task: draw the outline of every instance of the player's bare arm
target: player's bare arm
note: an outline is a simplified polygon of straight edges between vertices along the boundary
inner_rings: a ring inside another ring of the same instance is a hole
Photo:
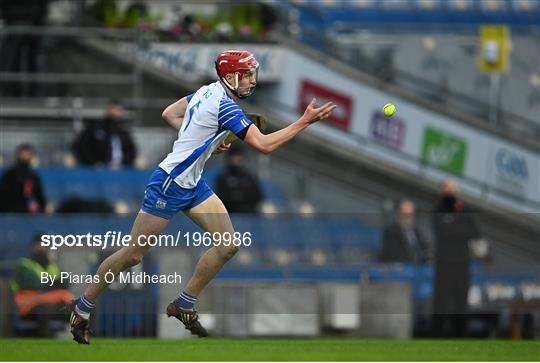
[[[171,126],[178,130],[181,128],[184,118],[184,116],[188,106],[188,102],[187,97],[184,97],[170,105],[164,110],[162,114],[162,118],[168,122]]]
[[[266,135],[261,133],[257,127],[249,127],[244,140],[248,144],[265,155],[275,150],[295,137],[299,133],[310,125],[316,122],[327,118],[336,107],[332,102],[329,102],[320,107],[316,108],[316,99],[313,99],[307,107],[304,113],[297,121],[282,129]]]

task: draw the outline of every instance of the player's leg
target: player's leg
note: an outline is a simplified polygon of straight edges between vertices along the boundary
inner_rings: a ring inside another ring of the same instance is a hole
[[[228,260],[237,252],[238,248],[233,245],[227,246],[220,244],[211,248],[202,255],[197,264],[193,275],[186,286],[185,290],[181,292],[177,299],[167,306],[167,315],[175,317],[180,320],[191,333],[203,337],[208,335],[207,330],[199,323],[197,313],[194,308],[196,301],[198,295],[204,288],[214,277]],[[201,203],[188,210],[184,211],[187,216],[191,219],[205,231],[212,235],[215,233],[221,233],[223,237],[220,241],[231,239],[224,236],[229,233],[229,237],[233,235],[234,231],[230,218],[221,200],[207,188],[211,195]]]
[[[166,227],[171,217],[180,210],[182,206],[172,193],[167,194],[167,182],[171,180],[168,174],[160,168],[156,168],[154,171],[146,188],[142,207],[137,216],[132,227],[131,234],[131,244],[119,250],[102,262],[96,274],[99,279],[97,282],[89,285],[82,297],[91,305],[97,298],[108,286],[105,276],[109,271],[113,273],[115,277],[121,272],[139,263],[150,248],[144,244],[139,243],[139,238],[142,242],[146,241],[148,236],[161,234]],[[143,236],[147,238],[142,239]]]
[[[131,231],[131,245],[122,248],[104,260],[99,267],[96,274],[99,278],[98,282],[89,284],[83,295],[93,303],[105,289],[110,285],[104,275],[109,271],[113,273],[115,277],[121,272],[140,263],[150,247],[144,244],[139,244],[139,238],[144,237],[141,241],[146,241],[148,236],[155,235],[160,235],[167,225],[170,220],[141,211],[137,215]]]
[[[73,301],[68,307],[68,312],[70,315],[71,332],[76,342],[83,344],[89,344],[90,335],[89,332],[89,317],[94,306],[96,299],[110,284],[104,275],[110,271],[116,276],[121,272],[141,262],[142,258],[148,251],[151,248],[138,242],[141,236],[159,235],[164,230],[168,223],[168,219],[160,217],[141,211],[137,215],[131,231],[131,245],[122,248],[110,256],[101,263],[95,275],[99,277],[96,282],[89,284],[83,295],[78,299]]]
[[[218,233],[223,236],[219,241],[231,240],[234,230],[231,220],[225,207],[220,199],[214,194],[197,206],[184,213],[199,226],[204,231],[210,233],[213,237],[214,233]],[[204,288],[214,277],[218,273],[225,263],[233,257],[239,248],[231,243],[226,246],[222,243],[209,249],[202,255],[197,264],[193,275],[186,285],[185,291],[192,296],[196,296],[200,294]]]

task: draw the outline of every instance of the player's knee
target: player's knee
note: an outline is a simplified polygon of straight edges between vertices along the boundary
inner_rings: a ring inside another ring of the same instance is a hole
[[[135,253],[130,253],[126,258],[126,265],[129,267],[135,266],[142,262],[144,255],[140,253]]]
[[[239,248],[240,247],[232,245],[230,246],[220,246],[218,249],[220,255],[223,259],[228,260],[230,259],[238,252]]]

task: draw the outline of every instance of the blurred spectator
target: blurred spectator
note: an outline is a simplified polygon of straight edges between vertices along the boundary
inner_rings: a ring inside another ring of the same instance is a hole
[[[53,320],[60,321],[65,325],[66,316],[60,312],[64,305],[70,302],[73,296],[60,281],[60,269],[56,263],[50,259],[48,248],[41,245],[41,235],[37,235],[32,241],[30,247],[30,253],[28,257],[21,258],[18,262],[11,280],[11,285],[17,310],[21,319],[35,322],[35,325],[30,333],[33,335],[44,336],[51,336],[53,332],[50,323]],[[56,276],[54,283],[41,283],[41,275],[44,271],[50,276]]]
[[[470,264],[469,241],[479,236],[479,231],[471,213],[464,206],[457,196],[458,189],[455,180],[445,180],[442,185],[439,202],[434,211],[433,224],[436,240],[434,303],[434,316],[433,325],[435,335],[439,337],[461,337],[465,335],[467,321],[466,317],[467,309],[467,301],[470,284]]]
[[[46,206],[46,202],[40,179],[36,173],[32,170],[31,162],[34,157],[34,151],[31,145],[27,144],[21,144],[16,151],[16,159],[14,165],[7,170],[0,180],[0,212],[31,213],[36,213],[43,212]]]
[[[278,16],[275,11],[274,7],[261,1],[259,4],[260,8],[259,12],[261,15],[261,19],[262,31],[264,35],[270,32],[278,20]]]
[[[78,136],[73,145],[73,151],[79,163],[85,165],[105,165],[114,168],[122,166],[132,166],[136,156],[136,148],[132,138],[126,127],[127,121],[124,117],[125,111],[122,105],[117,100],[111,100],[108,105],[106,115],[104,119],[98,122],[88,124],[84,130]]]
[[[417,226],[415,218],[415,204],[408,200],[402,200],[399,205],[396,216],[393,222],[384,229],[383,234],[383,244],[380,256],[380,260],[386,262],[399,262],[419,264],[427,262],[428,256],[428,246],[425,239]]]
[[[248,25],[243,25],[239,28],[238,33],[238,41],[247,42],[248,42],[254,38],[252,28]]]
[[[194,16],[190,14],[188,14],[183,17],[181,24],[182,35],[189,40],[196,40],[200,37],[202,30],[201,26],[196,20]]]
[[[139,27],[152,34],[145,34],[153,41],[200,41],[214,42],[218,41],[227,42],[248,41],[248,42],[265,40],[278,19],[277,13],[271,5],[243,2],[235,2],[220,4],[216,7],[216,11],[209,14],[205,11],[190,13],[183,11],[181,2],[171,2],[168,8],[159,7],[153,8],[151,2],[145,1],[135,1],[128,4],[126,11],[122,12],[117,0],[96,0],[86,8],[92,22],[102,24],[107,27]]]
[[[228,42],[232,40],[234,30],[232,26],[229,22],[221,22],[215,26],[214,30],[216,38],[216,41],[221,42]]]
[[[124,22],[127,27],[134,27],[138,25],[142,20],[146,19],[149,15],[147,6],[144,2],[138,1],[129,5],[125,12],[124,18]]]
[[[262,194],[257,180],[244,167],[245,162],[243,149],[235,145],[227,154],[227,164],[223,173],[217,179],[217,194],[223,202],[228,211],[232,213],[256,213],[258,209],[258,205],[262,200]]]
[[[387,82],[392,82],[395,77],[394,57],[395,49],[391,48],[384,48],[377,51],[375,58],[374,66],[376,75],[380,78]]]
[[[118,22],[120,16],[117,7],[116,0],[97,0],[90,5],[87,11],[96,19],[108,27],[116,26]]]
[[[0,71],[5,72],[36,72],[38,68],[37,60],[40,49],[42,37],[40,35],[28,34],[8,34],[0,43]],[[48,0],[2,0],[0,3],[0,16],[3,20],[6,26],[43,26],[47,17]],[[13,84],[9,87],[3,83],[1,95],[10,96],[32,96],[35,86],[22,87],[18,84]]]

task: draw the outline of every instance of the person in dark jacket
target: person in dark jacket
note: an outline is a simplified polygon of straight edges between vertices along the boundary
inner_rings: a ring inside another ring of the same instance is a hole
[[[383,262],[398,262],[420,264],[425,263],[428,258],[428,245],[423,235],[417,226],[415,218],[415,204],[408,200],[400,201],[395,220],[383,230],[383,243],[379,259]]]
[[[89,124],[78,136],[73,145],[73,151],[79,163],[84,165],[107,166],[113,168],[117,168],[123,166],[133,166],[136,155],[136,148],[132,138],[129,132],[126,128],[127,121],[124,117],[125,111],[122,105],[116,100],[111,100],[108,105],[105,118],[101,121]]]
[[[434,298],[434,318],[433,322],[434,334],[439,337],[461,337],[465,335],[467,320],[466,316],[467,310],[467,301],[470,283],[470,264],[469,241],[479,237],[479,231],[471,211],[467,210],[457,196],[458,188],[455,180],[447,180],[442,183],[441,197],[433,213],[433,224],[436,240]]]
[[[32,170],[31,162],[34,157],[34,151],[31,145],[27,144],[21,144],[16,151],[16,160],[13,166],[10,167],[0,179],[0,212],[11,213],[39,213],[44,211],[46,205],[46,201],[39,176]]]
[[[262,201],[262,194],[257,180],[244,168],[244,151],[239,147],[232,148],[227,155],[227,164],[223,173],[218,177],[216,190],[217,194],[224,204],[227,209],[230,213],[256,213],[260,202]]]
[[[7,33],[0,42],[0,72],[34,72],[38,71],[38,59],[43,37],[37,34],[21,33]],[[0,0],[0,16],[6,26],[41,26],[45,25],[47,17],[49,0]],[[36,84],[15,83],[17,82],[9,83],[3,82],[0,88],[0,95],[20,97],[21,96],[35,96]]]

